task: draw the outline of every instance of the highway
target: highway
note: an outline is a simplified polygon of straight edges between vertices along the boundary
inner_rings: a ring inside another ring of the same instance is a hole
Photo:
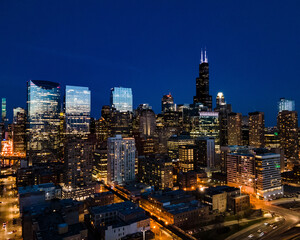
[[[283,234],[291,229],[296,226],[300,219],[300,213],[274,205],[269,202],[258,200],[251,199],[252,203],[254,204],[256,208],[260,208],[266,211],[273,213],[278,216],[281,216],[281,218],[277,218],[277,223],[274,219],[273,221],[269,220],[265,221],[270,223],[265,226],[264,222],[251,226],[227,238],[227,240],[251,239],[262,239],[283,240]],[[271,224],[274,227],[270,227]],[[262,231],[265,234],[261,234]]]

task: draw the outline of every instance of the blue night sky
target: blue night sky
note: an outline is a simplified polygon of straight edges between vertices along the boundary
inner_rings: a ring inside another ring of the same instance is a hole
[[[160,110],[161,96],[171,92],[176,103],[191,103],[195,92],[195,79],[198,74],[198,67],[201,47],[207,47],[210,69],[210,91],[214,101],[218,91],[224,92],[226,101],[232,104],[233,111],[245,114],[256,110],[265,112],[266,126],[276,124],[277,102],[280,97],[291,98],[296,101],[296,110],[300,110],[299,84],[300,69],[299,65],[300,53],[300,19],[299,15],[300,1],[188,1],[139,1],[79,1],[73,0],[27,1],[2,0],[0,4],[0,97],[6,97],[11,117],[12,107],[26,107],[26,81],[30,79],[42,79],[71,85],[88,86],[92,92],[92,116],[99,118],[102,105],[109,104],[110,88],[116,86],[132,87],[135,107],[141,103],[149,103],[157,114]]]

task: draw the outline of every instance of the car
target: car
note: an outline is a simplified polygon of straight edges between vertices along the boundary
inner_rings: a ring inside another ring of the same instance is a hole
[[[253,238],[254,236],[255,235],[251,234],[247,237],[249,238]]]
[[[6,228],[6,222],[3,223],[3,228]]]
[[[257,229],[259,230],[256,232],[261,233],[261,229]]]
[[[264,236],[264,232],[262,232],[259,234],[259,238],[260,237]]]
[[[279,226],[274,226],[273,229],[275,229]]]
[[[266,226],[270,223],[267,222],[265,222],[264,225]]]

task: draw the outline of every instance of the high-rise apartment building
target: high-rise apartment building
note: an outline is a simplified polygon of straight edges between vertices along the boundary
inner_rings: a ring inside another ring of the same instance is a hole
[[[162,155],[151,155],[149,156],[143,156],[139,157],[139,164],[138,162],[139,168],[138,175],[141,182],[151,186],[153,186],[157,189],[163,190],[168,188],[171,189],[173,188],[173,171],[172,160],[166,156]]]
[[[135,142],[134,138],[124,138],[120,135],[116,135],[115,137],[108,138],[108,145],[107,174],[107,182],[110,184],[118,183],[119,184],[125,183],[126,181],[130,181],[134,180],[135,176],[136,155],[136,151]]]
[[[228,116],[228,145],[242,145],[242,114],[240,113],[230,113]]]
[[[285,169],[288,170],[292,170],[294,165],[298,165],[299,163],[299,156],[298,133],[298,115],[296,111],[288,111],[284,110],[284,111],[279,112],[277,118],[277,126],[279,131],[280,143],[281,147],[284,151],[285,161]]]
[[[246,192],[250,193],[255,194],[257,198],[263,199],[265,200],[270,199],[274,199],[280,197],[283,193],[283,189],[281,184],[280,165],[280,154],[271,153],[266,149],[254,149],[252,150],[248,150],[248,152],[234,153],[228,153],[227,158],[227,182],[229,186],[240,187]]]
[[[115,87],[111,89],[111,107],[115,108],[117,111],[124,112],[128,112],[126,111],[132,112],[133,110],[133,99],[132,90],[131,88]]]
[[[59,117],[60,109],[60,87],[59,83],[40,80],[30,80],[27,84],[27,89],[28,93],[27,98],[27,125],[26,129],[27,135],[27,154],[34,163],[41,161],[46,161],[48,155],[51,158],[55,157],[59,144],[59,139],[58,134],[60,121]],[[40,156],[43,159],[37,160]]]
[[[72,86],[67,85],[65,95],[65,113],[66,133],[69,134],[80,134],[80,135],[89,133],[90,119],[91,119],[90,115],[91,109],[91,93],[88,87]]]
[[[290,111],[295,111],[295,101],[293,100],[289,100],[284,98],[280,98],[279,102],[278,103],[278,112],[281,112],[285,110]]]
[[[258,148],[262,147],[265,145],[264,142],[264,134],[265,126],[264,113],[262,112],[251,112],[253,113],[249,113],[249,145]]]
[[[65,166],[65,185],[73,188],[88,185],[91,183],[92,179],[93,152],[93,146],[92,142],[87,139],[80,137],[75,137],[69,136],[66,141],[65,150],[64,162]]]
[[[204,52],[204,56],[203,58],[203,53],[201,50],[201,56],[199,68],[199,77],[196,78],[196,96],[194,96],[194,103],[201,103],[208,108],[209,111],[213,110],[212,109],[212,97],[209,93],[209,67],[207,55],[206,50]]]

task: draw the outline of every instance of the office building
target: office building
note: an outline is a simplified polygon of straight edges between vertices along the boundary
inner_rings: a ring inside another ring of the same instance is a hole
[[[179,170],[184,173],[192,170],[196,170],[197,166],[198,167],[200,155],[199,146],[195,145],[183,145],[179,146],[179,159],[178,163],[179,167]],[[204,154],[206,153],[202,153],[200,154]]]
[[[257,148],[264,147],[265,143],[264,142],[264,134],[265,126],[264,113],[262,112],[251,112],[253,113],[249,113],[249,145]]]
[[[279,102],[278,103],[278,112],[281,112],[286,110],[287,111],[295,111],[295,101],[293,100],[289,100],[284,98],[280,98]]]
[[[115,87],[111,89],[111,107],[115,108],[117,111],[124,112],[132,112],[133,110],[133,99],[132,90],[131,88]]]
[[[294,165],[299,165],[299,158],[298,125],[298,115],[296,111],[282,111],[278,113],[277,120],[277,127],[279,131],[280,143],[281,148],[284,150],[285,162],[285,169],[288,170],[292,170]]]
[[[80,134],[80,135],[89,133],[90,122],[91,118],[90,116],[91,108],[91,93],[88,87],[72,86],[67,85],[65,95],[65,113],[66,133],[69,134]]]
[[[7,117],[6,102],[6,98],[2,98],[1,111],[1,118],[3,123],[5,123],[7,121]]]
[[[134,138],[123,138],[120,134],[115,137],[108,138],[108,144],[107,175],[107,182],[110,184],[115,184],[113,183],[121,184],[125,182],[134,180],[135,176],[136,155],[136,151],[135,142]]]
[[[32,163],[45,162],[50,158],[53,162],[53,157],[55,159],[59,145],[59,140],[58,136],[60,120],[59,118],[60,106],[60,87],[59,83],[40,80],[30,80],[27,84],[28,95],[27,96],[27,125],[26,129],[27,135],[27,154]]]
[[[219,121],[220,141],[220,146],[224,146],[228,145],[228,120],[229,116],[228,116],[232,111],[232,109],[231,104],[227,104],[225,100],[225,98],[222,92],[219,92],[216,98],[216,107],[214,110],[214,111],[219,113]]]
[[[207,55],[206,50],[204,52],[204,57],[203,54],[202,50],[201,52],[201,57],[199,67],[199,77],[196,78],[196,96],[194,96],[194,103],[201,103],[208,108],[209,111],[213,110],[212,109],[212,97],[209,93],[209,67]]]
[[[169,157],[173,160],[175,160],[179,159],[179,147],[183,145],[193,145],[195,141],[193,138],[191,138],[189,134],[184,134],[184,133],[178,136],[176,135],[171,136],[167,141],[167,145],[168,153]]]
[[[26,114],[25,109],[19,107],[13,109],[13,122],[12,126],[13,144],[13,151],[16,153],[20,153],[24,154],[26,150],[25,133],[26,135]]]
[[[215,139],[210,137],[200,137],[202,138],[198,138],[195,140],[195,144],[199,150],[198,156],[195,165],[195,169],[197,172],[201,172],[201,170],[209,170],[215,167]]]
[[[137,132],[143,136],[149,137],[150,136],[154,136],[156,129],[156,116],[154,112],[151,107],[147,104],[140,104],[136,112],[136,124]]]
[[[230,113],[228,116],[228,145],[242,145],[242,114],[240,113]]]
[[[162,113],[164,113],[170,111],[176,111],[176,105],[174,103],[173,97],[170,92],[168,95],[164,95],[162,98],[161,103]]]
[[[192,138],[193,136],[194,138],[201,137],[212,137],[215,139],[215,143],[216,149],[218,149],[219,151],[220,145],[220,137],[219,139],[220,134],[219,121],[219,116],[218,112],[199,112],[199,116],[196,116],[192,117],[192,129],[190,133]]]

